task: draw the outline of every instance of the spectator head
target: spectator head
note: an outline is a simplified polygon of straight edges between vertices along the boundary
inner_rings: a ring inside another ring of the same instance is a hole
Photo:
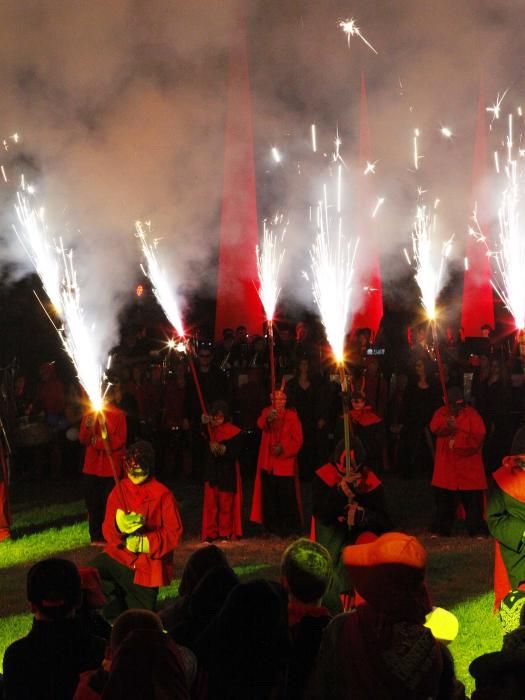
[[[233,339],[234,337],[234,332],[232,328],[227,327],[225,328],[224,328],[222,332],[223,340],[229,339]]]
[[[223,551],[214,544],[197,549],[193,552],[187,560],[183,570],[179,587],[179,595],[184,596],[191,594],[199,582],[208,571],[219,566],[228,567],[228,561]]]
[[[211,345],[205,344],[199,345],[198,355],[199,363],[199,367],[207,370],[210,366],[212,362],[213,358],[213,351]]]
[[[236,341],[242,343],[246,343],[247,341],[247,327],[243,325],[238,325],[235,331],[235,335]]]
[[[493,329],[492,328],[489,324],[483,324],[480,329],[481,331],[482,337],[488,338],[491,334]]]
[[[333,567],[331,556],[327,549],[318,543],[305,538],[300,538],[287,547],[281,559],[281,582],[291,595],[300,602],[308,604],[315,603],[319,604],[331,584]]]
[[[130,633],[139,630],[148,630],[162,632],[163,628],[162,623],[158,615],[151,611],[135,609],[130,609],[120,614],[113,625],[111,633],[110,644],[112,654],[114,654],[118,648]]]
[[[456,386],[451,386],[447,391],[447,396],[450,410],[455,416],[464,408],[465,404],[464,396],[463,392],[461,388]]]
[[[154,473],[155,461],[155,455],[153,447],[148,441],[140,440],[131,445],[127,450],[124,460],[124,467],[130,481],[136,485],[144,483]]]
[[[424,548],[416,538],[399,532],[390,532],[379,537],[373,542],[348,546],[343,549],[342,559],[356,590],[366,602],[380,614],[396,619],[423,623],[431,607],[424,582],[427,556]]]
[[[212,403],[210,411],[211,422],[212,426],[218,426],[224,423],[224,421],[228,419],[229,413],[228,404],[222,400],[217,400]]]
[[[27,599],[31,605],[31,609],[38,618],[49,620],[57,620],[70,617],[81,604],[81,579],[77,568],[74,563],[68,560],[57,558],[50,558],[39,562],[30,569],[27,576]]]
[[[499,615],[502,627],[505,633],[511,632],[523,624],[521,620],[525,615],[524,609],[525,607],[525,591],[519,588],[509,592],[501,602],[500,606]],[[525,588],[522,583],[521,587]]]

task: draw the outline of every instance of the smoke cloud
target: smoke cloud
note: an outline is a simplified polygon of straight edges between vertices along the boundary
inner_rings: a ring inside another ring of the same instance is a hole
[[[139,276],[139,249],[133,233],[135,219],[152,220],[154,234],[164,239],[159,252],[175,283],[211,296],[214,292],[220,213],[229,49],[239,7],[235,0],[95,0],[77,3],[18,0],[0,6],[0,122],[4,136],[16,131],[23,136],[22,152],[54,230],[74,247],[87,317],[95,317],[106,339],[115,336],[117,310]],[[347,234],[374,232],[383,262],[383,278],[388,292],[407,271],[400,249],[408,244],[420,187],[429,206],[439,197],[439,228],[444,239],[456,234],[456,256],[462,257],[472,204],[471,179],[474,137],[481,80],[488,105],[507,87],[512,87],[503,108],[517,105],[523,81],[521,28],[524,10],[513,0],[453,0],[356,0],[351,4],[337,0],[255,0],[245,3],[254,114],[259,215],[269,217],[279,209],[290,219],[283,295],[311,306],[311,291],[299,274],[306,267],[313,234],[308,219],[309,205],[319,199],[323,182],[328,182],[336,127],[343,141],[341,153],[345,163],[345,225]],[[361,73],[366,78],[370,137],[368,159],[378,161],[375,174],[366,175],[370,214],[379,195],[386,200],[373,223],[358,196],[364,178],[359,160],[359,100]],[[336,23],[353,15],[362,32],[380,53],[376,56],[355,36],[348,42]],[[5,250],[5,261],[15,258],[26,271],[28,267],[13,235],[13,245]],[[412,142],[414,129],[419,127],[419,170],[414,172]],[[311,154],[310,124],[317,124],[319,153]],[[9,206],[3,211],[3,229],[8,230],[14,214]],[[271,146],[280,148],[282,164],[271,161]],[[365,280],[368,262],[363,255],[358,266]],[[442,125],[452,129],[452,139],[441,136]],[[489,202],[495,217],[497,202]]]

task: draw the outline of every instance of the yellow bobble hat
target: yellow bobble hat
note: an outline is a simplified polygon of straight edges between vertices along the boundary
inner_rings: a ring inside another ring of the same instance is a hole
[[[457,636],[459,628],[458,620],[454,614],[447,610],[439,607],[434,607],[431,612],[427,614],[424,625],[431,631],[436,640],[448,643],[452,642]]]

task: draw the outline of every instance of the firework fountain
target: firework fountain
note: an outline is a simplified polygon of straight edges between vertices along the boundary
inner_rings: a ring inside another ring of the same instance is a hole
[[[513,118],[511,113],[508,118],[508,131],[505,145],[507,156],[505,167],[496,171],[504,181],[498,215],[499,221],[498,247],[492,250],[478,223],[476,211],[473,215],[473,224],[468,231],[480,244],[484,245],[493,263],[493,273],[492,286],[513,317],[518,336],[525,334],[525,230],[521,217],[525,192],[525,151],[520,148],[516,152],[513,133]],[[500,160],[495,158],[496,163]]]
[[[286,227],[282,221],[282,216],[278,216],[273,221],[273,225],[282,225],[280,240],[265,220],[264,225],[263,242],[261,247],[256,247],[257,266],[259,277],[259,287],[258,292],[267,320],[270,368],[272,401],[275,394],[276,382],[273,325],[273,321],[280,290],[278,281],[279,273],[286,251],[281,247],[286,231]]]
[[[312,290],[339,373],[342,393],[345,449],[345,463],[347,475],[351,472],[350,434],[348,382],[345,370],[345,336],[350,322],[352,286],[355,257],[358,245],[358,239],[354,242],[348,241],[343,233],[343,220],[338,207],[332,208],[328,203],[326,184],[323,189],[323,200],[318,203],[317,214],[317,235],[311,250]],[[335,219],[335,231],[333,231],[333,219]]]
[[[77,374],[78,379],[86,394],[100,426],[101,436],[112,471],[122,507],[127,513],[128,509],[112,454],[104,411],[104,396],[103,383],[104,375],[101,362],[103,352],[99,345],[94,326],[87,324],[80,298],[80,289],[77,279],[72,250],[66,250],[61,239],[51,242],[43,208],[34,207],[28,193],[24,190],[18,192],[16,210],[21,228],[15,227],[17,236],[36,271],[61,323],[57,325],[50,314],[45,312],[58,334],[65,350],[72,362]],[[39,303],[45,308],[40,298]]]
[[[444,403],[448,407],[448,401],[443,364],[440,350],[436,324],[437,314],[436,302],[443,285],[446,262],[451,250],[452,238],[443,243],[438,264],[433,241],[435,234],[437,220],[435,210],[431,216],[425,206],[418,206],[412,233],[413,266],[415,267],[415,278],[421,293],[421,302],[430,324]],[[412,262],[408,253],[405,248],[405,255],[412,266]]]
[[[141,265],[144,274],[150,281],[156,298],[167,318],[179,336],[179,343],[183,344],[196,389],[201,411],[204,416],[208,413],[197,374],[193,357],[193,351],[183,325],[182,318],[177,300],[166,274],[159,263],[156,253],[160,239],[154,239],[150,243],[148,235],[151,228],[150,222],[136,221],[135,226],[136,236],[139,240],[146,263],[146,269]],[[211,430],[208,422],[207,427],[210,440],[212,439]],[[176,347],[176,343],[170,342],[168,347]]]

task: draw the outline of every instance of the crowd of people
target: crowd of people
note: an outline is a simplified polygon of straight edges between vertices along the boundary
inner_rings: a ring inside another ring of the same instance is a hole
[[[387,508],[383,480],[392,473],[404,479],[426,479],[435,496],[435,517],[428,524],[433,537],[450,537],[460,515],[470,537],[485,538],[491,533],[498,542],[495,585],[497,610],[512,610],[501,656],[477,659],[470,668],[478,686],[473,698],[521,697],[495,694],[504,668],[517,683],[521,677],[515,647],[525,635],[518,623],[525,598],[525,429],[512,430],[520,421],[522,383],[509,380],[510,361],[493,342],[467,356],[459,343],[443,344],[444,383],[438,381],[435,351],[427,342],[427,327],[417,327],[404,362],[393,368],[365,328],[349,340],[347,374],[350,387],[346,403],[325,347],[313,339],[306,324],[299,324],[296,337],[282,328],[276,348],[277,382],[271,387],[266,339],[248,340],[245,327],[225,331],[222,343],[199,342],[192,347],[198,383],[192,381],[186,353],[170,347],[153,354],[128,336],[115,353],[102,415],[86,405],[79,388],[65,389],[51,362],[42,366],[36,399],[25,401],[23,381],[16,384],[21,423],[15,466],[19,477],[34,470],[82,469],[91,543],[103,549],[83,571],[61,558],[39,562],[28,573],[27,595],[35,617],[31,633],[8,648],[4,658],[4,697],[11,698],[295,698],[465,698],[449,650],[455,618],[433,607],[425,580],[426,550],[416,538],[396,531]],[[242,503],[244,478],[255,480],[249,517],[264,533],[289,538],[306,532],[299,481],[305,481],[312,494],[311,539],[299,538],[283,552],[280,583],[264,580],[240,582],[216,542],[226,543],[243,537]],[[177,599],[157,613],[158,590],[173,579],[173,555],[184,527],[175,497],[163,481],[177,472],[203,485],[201,545],[186,562]],[[23,440],[33,423],[44,426],[48,440]],[[448,620],[446,625],[433,625],[436,614]]]
[[[336,615],[328,603],[336,573],[330,552],[319,543],[302,537],[289,544],[282,554],[279,580],[255,579],[240,582],[223,549],[213,544],[195,549],[185,563],[177,596],[156,612],[136,599],[120,613],[111,607],[104,567],[95,561],[93,565],[79,568],[68,559],[52,558],[33,564],[27,575],[27,599],[34,617],[30,632],[6,648],[0,680],[0,695],[7,700],[145,700],[208,700],[324,700],[355,698],[374,700],[465,700],[465,687],[456,677],[453,659],[448,647],[458,633],[458,621],[452,613],[433,605],[426,579],[427,554],[419,539],[398,531],[376,537],[370,534],[343,548],[341,560],[355,592],[351,607]],[[473,660],[469,669],[477,684],[471,700],[516,700],[523,696],[525,640],[525,606],[516,606],[511,598],[504,619],[506,632],[501,651],[485,654]]]

